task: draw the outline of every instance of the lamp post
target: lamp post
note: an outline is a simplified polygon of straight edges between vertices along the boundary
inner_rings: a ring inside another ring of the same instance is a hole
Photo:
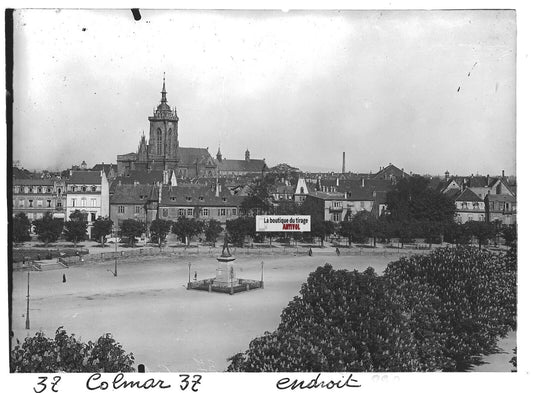
[[[264,288],[264,281],[263,277],[264,265],[264,261],[261,261],[261,279],[260,284],[261,288]]]
[[[114,230],[115,244],[114,261],[114,270],[113,274],[116,278],[118,274],[117,269],[117,239],[118,233],[117,229]]]
[[[191,283],[191,273],[190,275],[191,269],[191,263],[189,260],[188,265],[188,282],[187,289],[190,289]]]
[[[28,330],[30,329],[29,309],[30,299],[30,279],[31,261],[28,272],[27,287],[27,305],[26,318],[25,329]]]

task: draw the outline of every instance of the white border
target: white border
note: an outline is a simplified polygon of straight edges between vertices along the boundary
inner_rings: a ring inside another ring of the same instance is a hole
[[[360,1],[356,2],[340,1],[273,1],[269,2],[225,1],[144,1],[134,0],[126,2],[98,0],[92,1],[19,1],[9,0],[3,2],[3,8],[137,8],[167,9],[173,8],[192,9],[404,9],[517,9],[518,46],[517,71],[517,164],[519,221],[518,328],[517,337],[519,349],[517,373],[456,373],[450,374],[428,373],[413,373],[359,374],[355,376],[362,384],[361,390],[372,391],[428,391],[479,390],[485,392],[500,391],[523,391],[526,386],[533,386],[531,374],[533,370],[531,361],[532,341],[530,337],[531,325],[531,307],[528,302],[532,295],[530,280],[533,276],[531,254],[526,248],[530,231],[531,208],[528,200],[532,190],[529,173],[531,167],[531,118],[533,98],[532,93],[531,63],[532,49],[531,41],[533,20],[532,7],[527,1],[475,1],[471,0],[429,1]],[[245,374],[212,373],[205,374],[199,391],[204,392],[231,390],[232,392],[277,391],[274,384],[283,375],[269,374]],[[38,376],[8,374],[7,298],[5,285],[0,312],[3,323],[0,357],[5,391],[18,392],[32,392]],[[88,374],[65,374],[60,392],[86,391],[85,384]],[[153,374],[136,374],[136,377],[163,379],[171,383],[174,387],[163,391],[179,391],[179,376],[175,374]],[[2,200],[6,204],[6,160],[0,160],[0,179]],[[4,246],[2,260],[1,278],[3,283],[7,283],[6,250]],[[2,245],[6,242],[6,224],[1,229]],[[7,224],[6,210],[2,207],[0,219]],[[2,40],[1,58],[5,61],[5,41]],[[2,146],[6,146],[6,134],[2,133],[0,139]],[[300,374],[300,378],[311,379],[314,374]],[[1,107],[2,114],[5,120],[5,106]],[[0,23],[4,33],[4,16]]]

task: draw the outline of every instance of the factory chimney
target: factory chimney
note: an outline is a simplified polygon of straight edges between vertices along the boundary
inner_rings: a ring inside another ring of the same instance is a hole
[[[344,175],[345,171],[345,152],[343,152],[343,156],[342,167],[342,172]]]

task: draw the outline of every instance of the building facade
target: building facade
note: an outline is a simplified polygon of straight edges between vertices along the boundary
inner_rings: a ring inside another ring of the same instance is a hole
[[[47,213],[51,213],[54,218],[58,218],[65,219],[66,203],[66,195],[65,190],[66,184],[64,179],[21,179],[15,178],[13,181],[13,192],[12,196],[13,210],[13,215],[20,213],[26,214],[30,221],[42,218]]]
[[[70,215],[77,209],[86,215],[88,223],[88,234],[91,238],[92,230],[92,223],[99,217],[109,217],[109,184],[104,171],[72,171],[70,178],[66,181],[66,219],[68,220]]]

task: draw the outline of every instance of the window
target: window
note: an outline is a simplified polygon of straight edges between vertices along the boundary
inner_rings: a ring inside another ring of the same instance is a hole
[[[29,207],[33,207],[33,200],[29,199],[31,200],[28,200],[29,204]]]
[[[300,187],[300,193],[303,194],[304,192],[304,188],[302,187]]]
[[[340,221],[340,218],[341,214],[339,213],[334,213],[333,216],[333,221],[338,222]]]
[[[176,197],[170,197],[171,202],[172,201],[176,201]]]
[[[62,203],[59,199],[56,203],[56,207],[61,208],[62,207]]]
[[[232,215],[237,215],[237,210],[238,209],[234,208],[232,210]]]
[[[219,216],[225,216],[226,214],[226,209],[219,209]]]
[[[225,198],[224,196],[222,199],[223,202],[226,202],[227,200],[226,196]]]
[[[62,189],[61,188],[57,188],[57,193],[60,195],[62,191]]]
[[[47,188],[47,193],[51,193],[52,191],[50,187]]]
[[[468,216],[468,221],[473,221],[473,217],[470,213]]]
[[[72,192],[75,192],[76,191],[76,187],[74,186],[72,186],[71,189]]]
[[[483,214],[479,215],[479,221],[484,221],[485,219]]]
[[[47,207],[51,207],[51,203],[52,201],[51,200],[47,200]]]
[[[158,128],[156,132],[156,153],[157,155],[161,155],[163,150],[162,147],[162,133],[161,129]]]
[[[24,201],[25,200],[21,199],[19,201],[19,207],[24,207]]]
[[[37,199],[37,207],[42,207],[43,205],[43,201],[39,199],[38,201]]]
[[[96,192],[97,191],[97,187],[96,186],[92,186],[91,189],[92,192]]]
[[[200,201],[204,201],[204,197],[202,196],[200,196],[199,199]]]
[[[180,208],[179,210],[178,208],[178,215],[180,216],[184,216],[185,214],[185,209]]]
[[[82,198],[81,201],[81,203],[82,207],[86,207],[86,198]]]
[[[84,186],[82,186],[82,192],[86,192],[87,188]]]
[[[42,193],[42,188],[40,187],[37,188],[37,193]]]
[[[209,216],[209,209],[205,208],[203,210],[203,215],[205,216]]]
[[[33,220],[34,218],[34,214],[32,213],[28,213],[27,216],[29,220]]]
[[[365,203],[366,202],[362,201],[360,203],[360,208],[364,210],[365,208]]]
[[[168,217],[168,208],[163,208],[162,211],[162,216],[164,217]]]
[[[135,212],[136,214],[140,214],[141,212],[141,206],[137,205],[136,207],[135,205]]]
[[[118,207],[118,213],[120,214],[124,214],[125,212],[125,206],[121,205],[119,206]]]
[[[72,207],[75,207],[76,205],[76,198],[73,198],[72,201]]]
[[[186,199],[186,201],[190,201],[193,199],[189,196],[187,196]]]
[[[91,205],[89,206],[94,207],[95,207],[97,206],[96,199],[97,198],[92,198],[91,201]]]
[[[194,209],[191,208],[187,209],[187,214],[188,216],[192,216],[193,214],[193,210]]]
[[[42,219],[43,217],[43,213],[36,213],[35,217],[37,218],[35,219]]]

